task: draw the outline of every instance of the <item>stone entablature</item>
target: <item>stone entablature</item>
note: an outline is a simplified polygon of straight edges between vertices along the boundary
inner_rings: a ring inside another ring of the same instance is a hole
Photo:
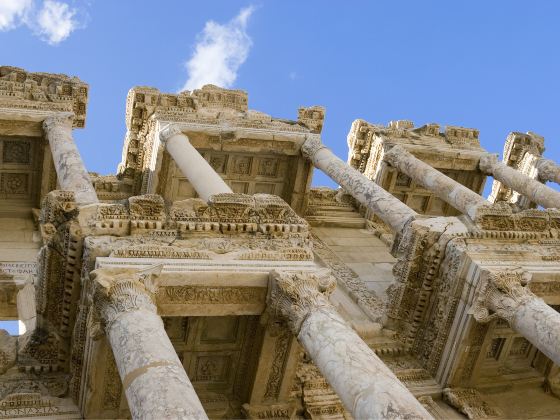
[[[39,73],[28,72],[20,68],[7,66],[0,66],[0,109],[7,109],[18,110],[24,114],[43,113],[70,112],[74,113],[73,127],[82,129],[85,125],[86,109],[89,86],[76,77],[71,77],[61,74]]]

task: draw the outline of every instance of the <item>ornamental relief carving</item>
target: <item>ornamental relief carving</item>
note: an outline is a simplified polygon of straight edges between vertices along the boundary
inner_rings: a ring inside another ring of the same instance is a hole
[[[141,271],[130,269],[98,269],[91,272],[90,277],[92,283],[89,298],[93,309],[90,313],[88,329],[92,337],[98,339],[111,325],[121,313],[140,310],[157,313],[157,308],[155,302],[155,295],[159,290],[158,278],[162,265],[150,267]]]
[[[185,240],[174,238],[168,240],[139,238],[133,239],[115,239],[112,245],[111,257],[128,258],[155,258],[178,259],[214,260],[295,261],[313,261],[312,247],[307,240],[300,238],[280,239],[222,238],[206,238]]]
[[[297,336],[304,320],[311,311],[315,311],[320,308],[333,308],[328,300],[328,296],[333,292],[336,287],[336,279],[331,275],[330,270],[321,270],[314,272],[296,272],[278,271],[274,270],[270,274],[268,302],[269,308],[272,315],[278,316],[285,321],[292,332]]]
[[[164,230],[180,235],[192,232],[203,232],[215,234],[267,234],[273,236],[307,236],[308,228],[307,222],[296,214],[287,203],[277,196],[266,194],[245,195],[245,194],[230,193],[213,195],[207,204],[198,198],[175,202],[168,212],[161,196],[157,195],[134,196],[128,199],[128,208],[120,204],[102,204],[98,206],[96,214],[89,222],[89,228],[100,234],[111,234],[122,236],[129,234],[141,234]]]
[[[511,325],[517,308],[521,305],[536,297],[526,285],[530,279],[530,274],[519,270],[511,270],[495,271],[485,270],[481,276],[482,285],[478,297],[475,302],[472,309],[473,315],[476,320],[481,323],[487,323],[497,318],[500,318],[506,321]]]
[[[59,74],[36,73],[28,72],[20,68],[8,66],[0,66],[0,107],[47,111],[70,111],[75,114],[74,127],[85,127],[86,106],[88,97],[88,85],[82,82],[77,78]]]
[[[2,140],[2,163],[6,164],[14,164],[29,165],[31,162],[31,151],[32,149],[30,141],[22,140]]]
[[[217,287],[201,286],[167,286],[162,288],[157,297],[158,304],[256,304],[264,303],[266,296],[266,289],[261,287],[233,287],[221,286]]]

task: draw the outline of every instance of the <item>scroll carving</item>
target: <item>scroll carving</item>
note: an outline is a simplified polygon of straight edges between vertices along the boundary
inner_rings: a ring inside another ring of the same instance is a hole
[[[478,298],[473,307],[473,314],[477,322],[486,323],[498,318],[504,319],[511,325],[516,312],[517,308],[528,301],[537,298],[526,286],[528,273],[512,270],[498,272],[490,271],[485,271],[483,279],[485,282]]]
[[[336,288],[336,279],[330,275],[330,271],[326,270],[325,271],[309,272],[290,272],[272,271],[270,277],[268,303],[273,314],[278,316],[286,321],[293,334],[298,335],[302,324],[306,317],[312,312],[323,307],[332,307],[327,298]]]
[[[157,309],[154,296],[158,293],[158,276],[161,271],[162,266],[158,265],[139,272],[127,269],[120,270],[98,269],[91,273],[93,281],[93,310],[90,321],[90,330],[93,337],[98,339],[105,330],[106,331],[121,313],[140,310],[156,313]]]

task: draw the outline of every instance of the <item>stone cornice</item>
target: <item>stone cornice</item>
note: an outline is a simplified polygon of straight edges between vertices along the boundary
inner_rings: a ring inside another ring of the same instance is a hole
[[[89,86],[77,78],[60,74],[38,73],[32,73],[16,67],[0,66],[0,108],[5,108],[24,111],[29,113],[40,112],[73,112],[75,116],[73,123],[74,128],[81,128],[85,126],[86,110]]]
[[[479,145],[479,130],[454,126],[446,126],[443,134],[438,124],[428,124],[415,128],[413,122],[406,120],[391,121],[387,126],[377,124],[373,124],[361,119],[357,119],[353,123],[347,137],[348,149],[348,164],[368,176],[366,168],[376,164],[368,161],[372,159],[376,161],[380,158],[378,149],[396,144],[412,149],[419,145],[418,149],[429,147],[431,151],[438,150],[438,158],[448,153],[451,157],[459,150],[467,155],[474,155],[483,150]]]

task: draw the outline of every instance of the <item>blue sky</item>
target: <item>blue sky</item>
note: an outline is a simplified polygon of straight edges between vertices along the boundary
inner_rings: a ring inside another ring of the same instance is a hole
[[[186,1],[92,0],[88,1],[52,0],[0,0],[0,37],[3,64],[19,66],[31,71],[59,72],[77,76],[91,85],[86,129],[74,131],[78,145],[89,171],[115,173],[125,133],[124,116],[126,92],[134,85],[149,85],[171,93],[196,83],[225,64],[214,76],[232,87],[249,91],[249,107],[279,117],[295,119],[299,105],[324,105],[327,109],[323,141],[345,160],[347,154],[346,137],[351,123],[356,117],[383,124],[394,119],[412,119],[417,126],[430,122],[479,128],[483,147],[500,154],[509,131],[533,131],[545,136],[547,157],[560,161],[558,101],[560,90],[559,18],[560,1],[346,1]],[[316,174],[314,185],[331,185],[323,174]],[[217,39],[223,48],[203,49]]]

